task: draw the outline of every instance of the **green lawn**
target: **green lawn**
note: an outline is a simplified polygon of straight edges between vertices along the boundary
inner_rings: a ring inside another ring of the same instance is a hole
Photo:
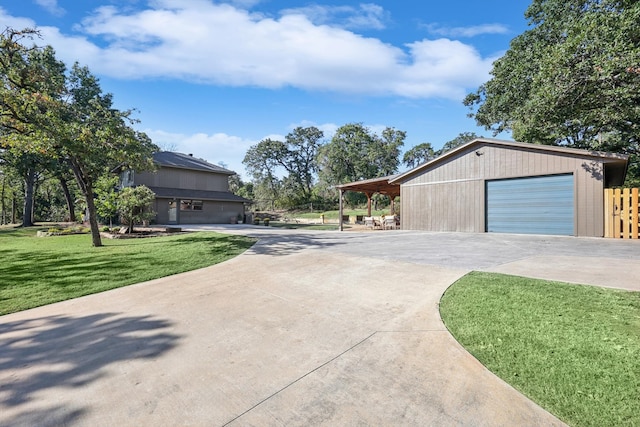
[[[102,291],[204,267],[219,263],[240,254],[255,243],[255,239],[207,232],[177,234],[173,236],[117,240],[103,239],[103,247],[95,248],[91,246],[91,237],[87,234],[49,237],[35,237],[37,230],[47,228],[0,228],[0,315],[6,314]]]
[[[447,290],[441,301],[440,310],[445,324],[460,343],[490,370],[568,424],[575,426],[640,426],[640,293],[561,283],[495,274],[474,272],[462,278]]]

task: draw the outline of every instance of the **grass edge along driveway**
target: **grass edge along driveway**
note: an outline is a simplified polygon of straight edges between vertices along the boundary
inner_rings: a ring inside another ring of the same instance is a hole
[[[35,237],[38,230],[47,229],[40,227],[24,228],[0,228],[0,290],[0,315],[7,314],[78,297],[205,267],[222,262],[238,255],[253,245],[257,239],[209,232],[180,233],[170,236],[128,239],[103,240],[104,247],[91,247],[91,236],[87,234],[45,237]]]
[[[488,369],[566,423],[573,426],[640,426],[640,293],[490,273],[472,272],[453,284],[441,298],[440,309],[442,318],[452,335]]]

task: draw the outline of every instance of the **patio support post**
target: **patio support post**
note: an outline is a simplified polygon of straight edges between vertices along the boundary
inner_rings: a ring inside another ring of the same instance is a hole
[[[390,213],[391,215],[395,215],[395,195],[389,195],[390,201]]]
[[[371,198],[373,194],[374,193],[366,192],[365,193],[365,194],[367,198],[367,216],[371,217]]]
[[[339,219],[339,231],[343,231],[343,219],[342,221],[343,213],[343,190],[339,188]]]

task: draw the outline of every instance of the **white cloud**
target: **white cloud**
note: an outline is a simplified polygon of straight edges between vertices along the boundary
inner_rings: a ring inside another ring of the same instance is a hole
[[[388,14],[381,6],[374,4],[360,4],[358,8],[350,6],[338,6],[316,5],[318,4],[297,8],[292,8],[281,11],[281,15],[302,15],[308,18],[312,22],[317,25],[329,24],[350,29],[373,29],[380,30],[385,28],[385,23],[389,18]]]
[[[485,24],[476,26],[462,27],[443,27],[436,24],[430,24],[425,27],[432,34],[445,37],[460,38],[470,38],[486,34],[506,34],[510,31],[507,26],[500,24]]]
[[[399,47],[334,26],[314,23],[304,14],[285,14],[277,19],[251,13],[228,4],[217,4],[207,0],[154,0],[147,9],[131,12],[122,11],[112,6],[101,7],[74,29],[79,35],[64,35],[55,27],[40,27],[45,43],[53,45],[61,59],[70,64],[76,61],[88,66],[95,74],[124,79],[165,78],[208,84],[270,88],[293,87],[305,90],[415,98],[439,97],[459,99],[469,90],[487,80],[493,58],[483,58],[473,46],[446,39],[418,41]],[[385,14],[377,6],[364,5],[362,10],[369,10],[373,17]],[[5,22],[6,16],[0,8],[0,21]]]
[[[459,41],[454,41],[447,39],[440,39],[436,40],[424,40],[408,44],[413,60],[412,64],[402,68],[400,77],[394,83],[394,93],[408,98],[435,97],[462,99],[465,95],[465,89],[471,81],[477,84],[486,79],[486,73],[491,64],[496,58],[482,58],[474,48]]]
[[[188,135],[183,134],[166,132],[161,130],[145,130],[144,132],[151,138],[154,143],[164,150],[181,152],[187,154],[192,154],[196,157],[201,158],[213,164],[217,164],[224,163],[226,168],[231,170],[241,175],[243,179],[247,178],[242,161],[249,147],[259,142],[221,133],[211,134],[199,133]],[[274,135],[270,137],[279,139],[283,137]]]
[[[51,14],[55,16],[62,16],[67,12],[59,6],[57,0],[34,0],[36,4],[37,4],[47,10]]]
[[[31,28],[35,27],[35,23],[32,19],[19,17],[15,17],[8,15],[6,11],[0,6],[0,22],[2,22],[2,29],[7,28],[12,28],[18,30],[26,28]]]

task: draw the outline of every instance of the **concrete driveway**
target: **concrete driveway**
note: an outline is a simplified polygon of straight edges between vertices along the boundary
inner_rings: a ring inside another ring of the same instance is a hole
[[[0,426],[71,426],[372,425],[464,425],[473,426],[527,425],[559,425],[563,424],[486,370],[452,338],[440,320],[437,306],[440,296],[449,285],[470,270],[497,271],[603,285],[639,289],[630,277],[640,277],[640,242],[588,239],[482,234],[387,232],[303,232],[251,226],[202,226],[197,228],[260,236],[260,242],[243,255],[216,266],[14,314],[0,317]],[[626,267],[615,275],[617,265]]]

